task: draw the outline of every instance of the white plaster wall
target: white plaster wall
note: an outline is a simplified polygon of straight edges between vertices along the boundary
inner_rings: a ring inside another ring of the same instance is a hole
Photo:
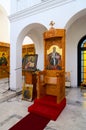
[[[59,4],[58,4],[55,6],[51,8],[46,6],[45,9],[43,9],[44,5],[45,4],[40,4],[40,9],[39,6],[36,6],[29,9],[28,7],[28,9],[17,13],[9,17],[10,21],[14,23],[11,24],[16,24],[11,28],[15,28],[13,27],[15,26],[19,27],[17,29],[17,36],[18,34],[22,29],[23,28],[28,25],[32,23],[40,23],[47,27],[48,28],[49,28],[49,24],[51,20],[55,21],[55,27],[58,28],[64,28],[65,26],[72,16],[74,16],[77,12],[81,11],[81,10],[86,8],[86,1],[84,0],[69,0],[69,2],[65,3],[66,2]],[[59,0],[54,0],[57,1]]]
[[[0,4],[6,11],[7,15],[10,15],[10,1],[12,0],[0,0]]]
[[[46,9],[44,5],[40,5],[40,7],[37,6],[37,8],[32,8],[32,10],[27,9],[25,12],[25,9],[23,13],[23,11],[10,16],[11,26],[11,65],[11,79],[10,83],[11,89],[15,90],[17,88],[22,87],[20,73],[21,75],[21,70],[17,70],[16,72],[16,68],[20,68],[21,66],[21,46],[25,35],[27,35],[27,33],[31,32],[33,42],[36,43],[36,50],[39,55],[39,58],[40,62],[38,61],[39,66],[42,70],[43,62],[43,40],[41,35],[37,35],[37,33],[40,34],[39,31],[38,31],[39,30],[43,31],[44,33],[44,30],[41,30],[41,28],[43,25],[46,29],[49,28],[49,24],[51,20],[55,21],[55,27],[58,28],[65,28],[67,24],[67,23],[70,19],[73,16],[78,12],[83,9],[86,8],[86,1],[84,0],[70,0],[70,1],[64,4],[62,4],[56,5],[51,8],[49,8],[51,7],[46,5]],[[80,31],[78,29],[78,25],[75,23],[73,27],[68,27],[67,34],[66,45],[66,52],[67,57],[66,60],[66,70],[71,72],[71,85],[74,87],[76,87],[77,83],[77,50],[77,44],[79,39],[83,32],[83,34],[86,33],[82,30],[80,35],[79,32],[75,35],[73,35],[76,31]],[[42,25],[42,26],[38,27],[38,30],[37,29],[36,27],[36,29],[33,27],[28,25],[33,24],[35,23],[38,23]],[[26,28],[25,31],[21,31],[25,28]],[[71,51],[74,54],[72,55],[71,56]],[[28,28],[28,26],[31,27],[31,28]],[[57,0],[53,1],[55,2]],[[83,24],[82,22],[81,26]],[[75,29],[76,27],[76,30]],[[32,32],[31,30],[32,29]]]
[[[10,43],[10,22],[9,21],[8,16],[10,13],[10,0],[0,0],[0,42]]]
[[[11,0],[11,14],[13,14],[17,12],[18,11],[20,11],[24,9],[35,5],[41,2],[41,0]]]
[[[17,11],[20,11],[26,8],[28,8],[33,6],[35,7],[35,5],[37,5],[38,4],[39,5],[39,4],[44,4],[45,3],[47,4],[47,3],[51,3],[52,4],[52,0],[30,0],[28,1],[28,0],[14,0],[15,1],[11,0],[11,14],[13,14],[16,13]],[[60,3],[60,2],[66,2],[67,1],[67,2],[70,2],[70,1],[75,1],[76,4],[76,2],[79,4],[79,9],[82,5],[85,5],[85,0],[54,0],[54,1],[57,1],[57,3]],[[78,6],[76,5],[76,8],[73,8],[72,12],[75,9],[78,8]],[[2,0],[3,1],[3,0]],[[5,0],[4,1],[5,1]],[[9,0],[8,0],[9,1]]]
[[[7,16],[0,11],[0,42],[10,43],[10,23]]]
[[[71,74],[71,86],[76,87],[77,85],[77,48],[79,40],[85,35],[86,35],[86,27],[85,29],[86,25],[86,16],[85,16],[83,17],[82,17],[77,20],[72,24],[67,33],[67,39],[66,44],[67,42],[66,49],[66,71],[69,71]]]

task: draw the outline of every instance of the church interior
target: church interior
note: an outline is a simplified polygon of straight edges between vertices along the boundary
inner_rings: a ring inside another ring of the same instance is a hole
[[[1,114],[0,121],[0,129],[3,130],[40,130],[73,130],[86,130],[86,68],[86,19],[86,0],[53,0],[55,1],[47,0],[25,0],[17,0],[13,1],[9,0],[1,0],[0,3],[0,52],[0,110]]]

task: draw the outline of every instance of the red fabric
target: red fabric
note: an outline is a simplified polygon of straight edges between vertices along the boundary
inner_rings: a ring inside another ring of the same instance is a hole
[[[25,117],[12,127],[8,130],[43,130],[47,124],[50,120],[47,118],[45,118],[41,116],[34,114],[30,113],[32,114],[29,114]]]
[[[28,111],[32,113],[37,114],[50,119],[51,120],[56,120],[59,115],[64,108],[66,104],[66,99],[65,98],[60,102],[62,103],[57,104],[56,102],[56,98],[52,96],[45,96],[47,97],[43,97],[42,99],[37,99],[35,100],[33,105],[31,105],[28,109]]]
[[[46,96],[41,99],[37,99],[33,102],[35,103],[29,107],[28,110],[31,113],[29,114],[25,117],[12,127],[8,130],[43,130],[47,124],[50,120],[56,120],[57,118],[60,114],[64,108],[66,104],[66,98],[65,98],[60,102],[62,103],[57,104],[56,101],[56,97],[54,96]]]

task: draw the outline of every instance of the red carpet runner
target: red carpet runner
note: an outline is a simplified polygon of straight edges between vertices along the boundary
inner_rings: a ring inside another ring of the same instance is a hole
[[[51,120],[56,120],[59,115],[64,108],[66,104],[66,99],[64,98],[58,105],[56,102],[56,96],[52,96],[48,95],[40,99],[36,99],[34,102],[34,104],[29,107],[28,110],[30,113],[34,113],[35,114],[40,115],[47,118]]]
[[[43,130],[47,124],[50,120],[48,118],[44,118],[44,117],[33,114],[29,114],[25,117],[19,122],[11,128],[8,130]]]
[[[40,99],[36,99],[34,102],[34,104],[29,107],[28,110],[30,113],[19,122],[16,124],[11,128],[8,130],[42,130],[46,127],[47,123],[51,120],[56,120],[57,118],[60,114],[64,108],[66,104],[66,100],[65,98],[60,102],[62,103],[57,104],[56,101],[56,97],[54,96],[46,96]]]

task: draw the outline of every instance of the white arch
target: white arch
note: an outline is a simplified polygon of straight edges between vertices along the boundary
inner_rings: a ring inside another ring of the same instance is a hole
[[[44,57],[43,39],[43,34],[46,29],[47,31],[47,29],[44,25],[37,23],[34,23],[30,24],[23,28],[23,29],[18,36],[17,39],[16,43],[14,43],[15,45],[12,44],[10,51],[11,49],[11,60],[10,58],[11,66],[10,64],[11,70],[10,68],[12,75],[10,75],[10,88],[13,90],[21,89],[22,87],[22,68],[21,70],[22,66],[22,43],[25,37],[25,36],[29,36],[33,41],[35,44],[36,52],[38,55],[38,57],[37,68],[42,70],[44,66],[44,61],[42,60],[40,63],[40,59],[44,59],[43,57]],[[15,79],[14,81],[16,80],[16,82],[14,82],[13,83],[13,79]],[[14,63],[13,61],[14,58]],[[15,46],[17,47],[14,47]]]
[[[65,29],[68,30],[68,29],[76,20],[82,18],[80,17],[86,16],[86,9],[83,9],[81,10],[72,16],[71,17],[67,22],[65,26]]]
[[[69,71],[70,71],[71,75],[71,84],[73,87],[77,86],[77,47],[78,43],[82,36],[83,37],[86,33],[86,28],[85,30],[86,24],[86,9],[84,9],[80,11],[75,14],[75,15],[71,17],[65,26],[66,32],[66,63],[65,61],[66,65],[66,70]]]
[[[43,45],[43,34],[46,29],[47,31],[47,29],[44,25],[37,23],[34,23],[30,24],[23,29],[20,33],[17,40],[18,47],[20,47],[24,38],[26,35],[30,37],[33,41],[35,44],[36,52],[39,56],[39,58],[37,59],[43,58],[43,54],[44,50]],[[42,69],[44,67],[40,65],[42,64],[39,63],[39,59],[38,62],[38,68]],[[40,53],[39,49],[40,51],[41,49],[41,55]]]

